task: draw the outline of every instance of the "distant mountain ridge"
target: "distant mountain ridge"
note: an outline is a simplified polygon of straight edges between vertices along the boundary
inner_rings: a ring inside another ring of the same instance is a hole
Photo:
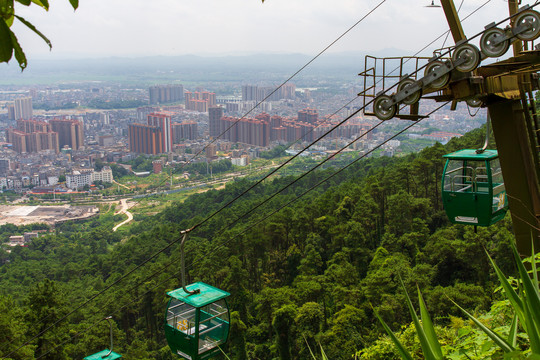
[[[157,74],[156,78],[163,78],[165,73],[189,73],[193,76],[200,72],[204,74],[250,72],[262,73],[273,72],[294,72],[311,60],[315,55],[295,54],[251,54],[253,55],[223,56],[207,56],[191,55],[171,56],[119,57],[76,59],[58,58],[54,59],[30,58],[28,67],[23,73],[15,63],[0,66],[0,84],[16,84],[20,82],[28,83],[32,78],[36,78],[36,82],[42,83],[47,78],[55,78],[59,81],[80,80],[90,77],[106,77],[111,76],[115,78],[132,75],[144,76],[141,81],[152,81],[145,77]],[[309,67],[311,71],[354,73],[360,72],[364,65],[364,52],[349,52],[347,53],[325,53],[311,63]],[[369,55],[380,57],[389,56],[396,56],[404,51],[393,49],[386,49]]]

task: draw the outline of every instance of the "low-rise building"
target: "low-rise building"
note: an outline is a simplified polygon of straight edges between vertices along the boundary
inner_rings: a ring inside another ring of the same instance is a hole
[[[106,183],[113,183],[113,175],[112,170],[109,166],[104,166],[101,171],[95,171],[92,169],[87,169],[73,170],[71,174],[66,174],[66,187],[73,189],[78,189],[83,187],[86,185],[91,185],[96,181],[100,181]]]
[[[24,246],[25,242],[24,236],[20,235],[14,235],[10,237],[7,245],[10,246]]]

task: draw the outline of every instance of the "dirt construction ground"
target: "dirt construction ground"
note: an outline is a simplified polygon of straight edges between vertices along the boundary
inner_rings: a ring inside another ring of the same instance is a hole
[[[53,226],[55,223],[70,220],[83,219],[93,216],[98,213],[98,208],[93,206],[78,206],[74,207],[69,205],[57,206],[14,206],[0,205],[0,226],[9,223],[19,226],[34,223],[46,223]]]

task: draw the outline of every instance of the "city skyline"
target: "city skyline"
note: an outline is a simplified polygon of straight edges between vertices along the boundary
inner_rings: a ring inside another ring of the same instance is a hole
[[[34,58],[90,57],[163,55],[206,54],[236,55],[259,53],[301,53],[315,55],[379,4],[378,0],[328,2],[320,0],[299,0],[295,1],[267,0],[262,4],[260,0],[242,0],[191,2],[167,0],[155,0],[151,6],[141,0],[133,0],[128,7],[119,1],[97,0],[90,2],[81,1],[79,9],[75,13],[66,0],[53,3],[48,13],[34,5],[27,7],[17,5],[17,12],[51,39],[53,46],[52,53],[40,38],[20,25],[15,24],[13,28],[30,60]],[[404,49],[410,55],[418,50],[448,29],[442,9],[426,8],[428,0],[403,0],[395,3],[390,0],[385,2],[354,29],[329,50],[329,52],[356,51],[375,51],[389,48]],[[486,25],[507,17],[507,4],[503,2],[491,2],[463,23],[467,35],[472,36]],[[463,4],[460,14],[463,18],[482,5],[485,1],[471,0]],[[443,45],[444,36],[427,51]],[[446,44],[452,43],[450,38]]]

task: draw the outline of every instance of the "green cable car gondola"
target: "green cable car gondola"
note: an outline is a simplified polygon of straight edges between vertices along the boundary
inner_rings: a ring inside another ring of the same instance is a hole
[[[168,344],[174,353],[188,360],[206,359],[220,353],[219,345],[223,344],[228,340],[230,322],[228,305],[226,299],[231,294],[202,282],[198,282],[166,293],[171,297],[168,303],[165,319],[165,333]]]
[[[165,315],[164,331],[169,346],[174,353],[188,360],[200,360],[207,359],[221,352],[219,346],[226,343],[228,339],[230,323],[230,315],[226,298],[231,295],[227,292],[199,281],[185,287],[185,268],[184,245],[188,235],[192,229],[182,231],[183,237],[180,245],[181,253],[181,267],[182,287],[167,293],[170,297]]]
[[[107,349],[92,355],[85,357],[84,360],[110,360],[121,359],[122,357],[121,355],[111,351]]]
[[[109,316],[102,320],[107,320],[109,324],[110,332],[110,349],[111,350],[107,349],[86,357],[82,360],[110,360],[121,359],[122,355],[119,354],[112,351],[113,347],[113,331],[112,324],[111,320],[113,318]]]
[[[442,197],[445,210],[452,223],[480,226],[489,226],[504,218],[508,207],[508,203],[497,151],[493,150],[476,150],[466,149],[442,156],[447,159],[443,173],[442,186]]]

